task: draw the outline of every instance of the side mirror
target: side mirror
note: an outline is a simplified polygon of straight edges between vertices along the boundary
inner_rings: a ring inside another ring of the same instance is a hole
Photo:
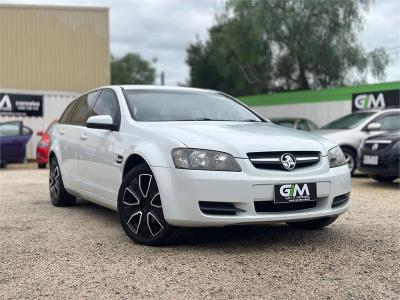
[[[112,130],[110,131],[116,130],[117,126],[113,121],[112,117],[109,115],[99,115],[95,116],[92,116],[88,118],[86,124],[88,128],[103,129],[108,130]]]
[[[42,131],[38,131],[37,134],[37,136],[43,136],[44,134],[44,132]]]
[[[370,123],[367,127],[367,130],[370,131],[377,131],[381,130],[381,123],[376,122],[372,122],[374,123]]]

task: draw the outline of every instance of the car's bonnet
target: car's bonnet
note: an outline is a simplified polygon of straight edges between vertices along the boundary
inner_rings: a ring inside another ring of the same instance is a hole
[[[266,123],[221,122],[161,122],[159,123],[148,123],[148,126],[164,136],[169,136],[180,141],[190,148],[196,148],[216,150],[226,152],[238,157],[246,158],[248,152],[287,151],[319,151],[324,155],[335,144],[318,136],[295,130]]]
[[[359,141],[361,137],[360,135],[360,131],[355,128],[353,129],[322,129],[314,132],[314,133],[332,141],[340,145],[345,144],[351,144],[356,141]]]

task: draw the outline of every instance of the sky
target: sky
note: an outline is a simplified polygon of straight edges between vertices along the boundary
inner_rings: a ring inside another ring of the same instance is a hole
[[[95,6],[110,7],[110,52],[116,56],[121,56],[128,52],[134,52],[149,60],[157,58],[155,65],[158,72],[165,71],[165,81],[167,85],[176,85],[187,82],[189,69],[185,62],[186,56],[186,49],[190,43],[195,42],[197,37],[203,40],[207,38],[208,30],[215,22],[215,13],[223,7],[224,0],[117,0],[113,1],[97,0],[10,0],[0,0],[0,3],[29,4],[71,5],[82,6]],[[358,36],[365,50],[369,51],[377,47],[384,47],[390,55],[390,63],[387,69],[387,75],[385,81],[395,81],[400,79],[400,0],[376,0],[371,5],[369,11],[365,16],[364,30]],[[369,82],[379,82],[372,78],[368,78]]]

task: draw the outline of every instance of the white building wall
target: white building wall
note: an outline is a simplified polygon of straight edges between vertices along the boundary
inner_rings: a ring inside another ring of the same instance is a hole
[[[292,104],[288,104],[265,106],[256,106],[251,108],[263,116],[267,118],[284,118],[288,117],[291,118],[305,118],[309,119],[313,121],[319,126],[325,125],[327,123],[335,119],[343,116],[347,114],[351,113],[351,100],[349,100],[326,102],[308,103]]]
[[[43,95],[43,117],[11,116],[0,116],[0,122],[3,122],[17,120],[22,120],[24,125],[28,126],[33,130],[33,134],[27,145],[26,152],[26,159],[36,159],[36,146],[40,138],[35,134],[39,131],[44,131],[53,120],[59,118],[66,107],[78,94],[74,93],[66,92],[33,91],[6,89],[0,89],[0,93],[11,93],[20,94],[39,95]]]

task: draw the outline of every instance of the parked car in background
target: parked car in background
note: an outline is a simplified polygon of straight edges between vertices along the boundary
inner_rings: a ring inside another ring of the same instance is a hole
[[[46,168],[46,166],[48,162],[48,153],[50,148],[51,142],[51,134],[54,128],[54,126],[57,122],[57,120],[54,120],[48,127],[45,132],[41,131],[37,132],[37,134],[40,138],[40,139],[37,146],[36,152],[36,156],[38,168]]]
[[[24,162],[25,158],[26,148],[27,143],[31,137],[33,132],[31,128],[24,126],[22,121],[10,121],[6,122],[0,123],[0,167],[5,169],[7,163],[16,162]]]
[[[391,182],[399,177],[400,169],[399,159],[400,157],[400,131],[396,131],[385,134],[383,134],[368,138],[364,141],[359,150],[359,171],[368,175],[374,179],[381,182]]]
[[[324,137],[334,141],[340,145],[345,156],[352,175],[357,168],[357,152],[363,140],[370,137],[390,131],[400,130],[400,109],[396,109],[374,110],[363,111],[350,114],[333,121],[324,126],[319,130],[315,132]]]
[[[278,125],[281,126],[300,130],[307,131],[313,131],[318,129],[318,127],[315,123],[310,120],[301,118],[273,118],[275,119],[270,119],[273,123]]]

